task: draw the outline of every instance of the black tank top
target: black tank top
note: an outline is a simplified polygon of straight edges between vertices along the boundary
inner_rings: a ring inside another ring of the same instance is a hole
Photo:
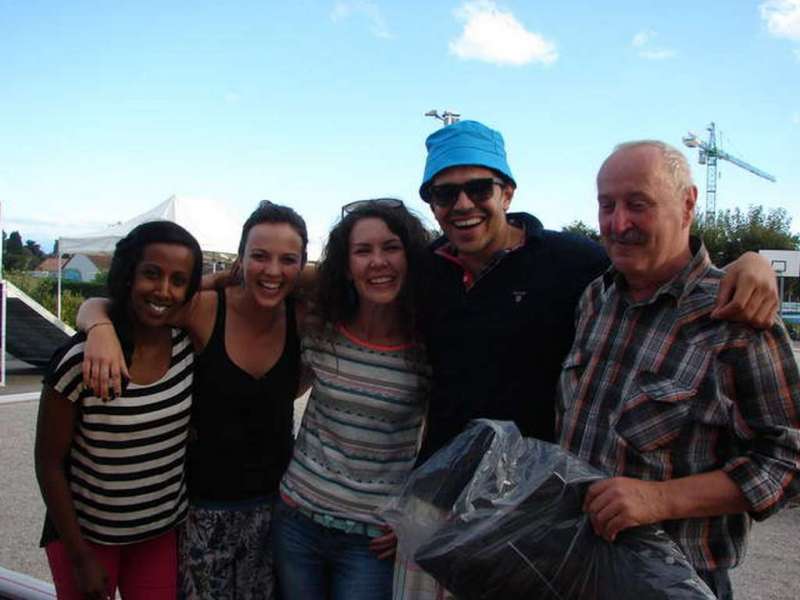
[[[191,500],[234,501],[251,499],[276,493],[278,485],[291,457],[293,442],[293,401],[299,385],[300,367],[300,350],[293,299],[286,299],[286,333],[283,351],[275,365],[258,380],[232,362],[225,349],[225,331],[226,307],[224,291],[219,291],[215,325],[207,345],[195,360],[196,372],[187,460],[187,480],[189,496]]]

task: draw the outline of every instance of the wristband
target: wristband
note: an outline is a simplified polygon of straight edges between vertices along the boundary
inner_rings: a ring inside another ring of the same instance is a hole
[[[113,326],[113,323],[110,321],[101,321],[96,323],[95,323],[88,327],[84,332],[87,337],[92,330],[98,326],[109,325]]]

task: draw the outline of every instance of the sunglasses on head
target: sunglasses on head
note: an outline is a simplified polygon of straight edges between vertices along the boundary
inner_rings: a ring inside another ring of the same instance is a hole
[[[440,208],[448,208],[453,206],[457,201],[462,190],[473,203],[482,203],[487,201],[493,197],[494,193],[494,185],[504,187],[505,183],[492,177],[472,179],[460,184],[450,183],[429,186],[426,200],[431,203]]]
[[[370,199],[354,201],[344,205],[342,208],[342,217],[355,211],[372,207],[388,208],[393,209],[404,207],[403,201],[395,198],[378,198],[376,199]]]

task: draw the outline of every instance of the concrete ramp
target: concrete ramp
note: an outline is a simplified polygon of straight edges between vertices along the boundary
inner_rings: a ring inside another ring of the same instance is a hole
[[[53,352],[71,337],[75,331],[10,282],[5,279],[7,301],[6,312],[6,350],[16,358],[37,366],[46,366]]]
[[[16,572],[0,567],[0,599],[5,600],[52,600],[56,599],[56,593],[53,585],[21,573]]]

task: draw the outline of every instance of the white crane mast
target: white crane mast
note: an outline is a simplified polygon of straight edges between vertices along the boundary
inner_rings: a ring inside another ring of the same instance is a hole
[[[742,160],[732,156],[717,146],[715,122],[713,122],[708,126],[709,138],[707,143],[691,132],[683,138],[683,142],[687,147],[699,149],[698,163],[707,166],[706,198],[706,222],[712,222],[716,214],[716,198],[718,174],[717,169],[717,159],[725,160],[758,176],[773,182],[777,181],[775,177],[749,164]]]

